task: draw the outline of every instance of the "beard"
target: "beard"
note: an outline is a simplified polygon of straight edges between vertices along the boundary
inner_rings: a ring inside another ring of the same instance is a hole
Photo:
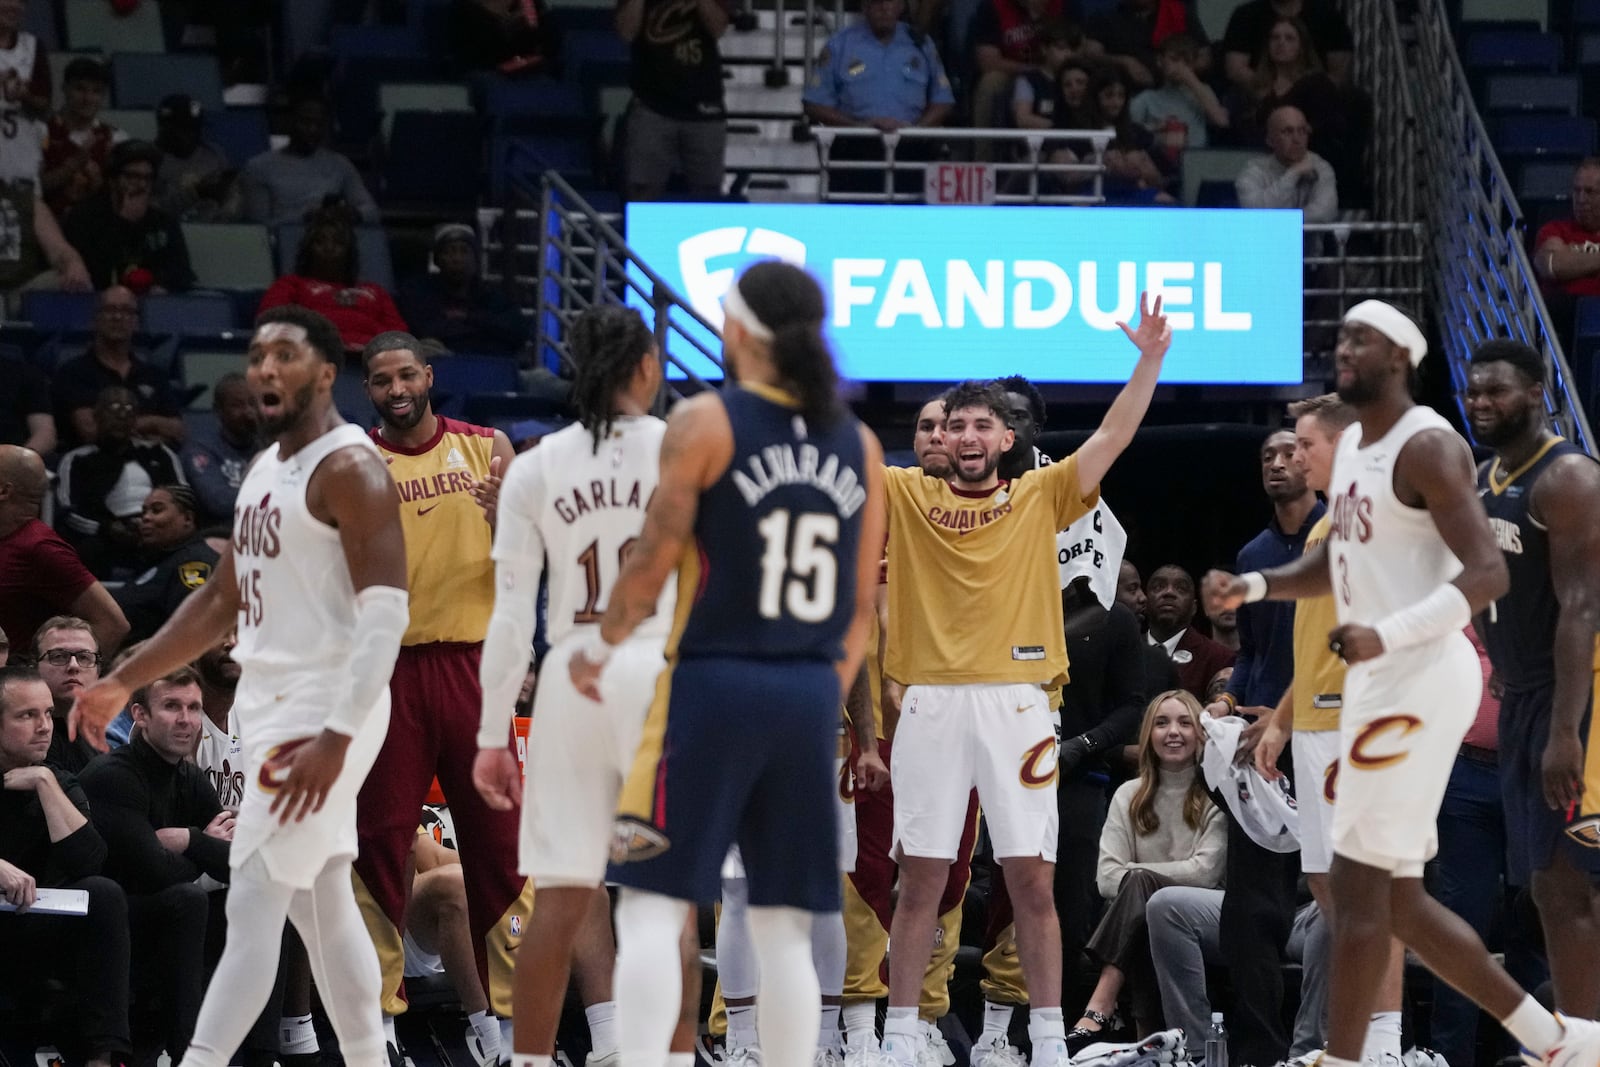
[[[427,396],[411,398],[412,406],[406,415],[397,417],[385,406],[375,405],[381,420],[387,425],[397,430],[408,430],[418,425],[428,409]]]
[[[314,384],[308,381],[304,386],[293,395],[293,400],[283,404],[278,415],[271,417],[262,415],[262,428],[269,437],[275,437],[289,430],[301,420],[310,409],[314,395]]]
[[[1481,431],[1473,428],[1474,434],[1481,444],[1494,448],[1498,448],[1511,443],[1525,435],[1534,421],[1531,408],[1524,407],[1520,411],[1504,416],[1492,427]]]
[[[1339,387],[1335,390],[1340,399],[1346,403],[1357,406],[1368,404],[1376,401],[1380,394],[1378,387],[1373,383],[1363,378],[1358,375],[1353,376],[1348,385]]]
[[[985,481],[995,474],[1001,458],[999,454],[986,455],[981,471],[977,474],[971,476],[965,472],[960,462],[953,457],[951,461],[951,475],[957,482],[969,484],[977,484]]]

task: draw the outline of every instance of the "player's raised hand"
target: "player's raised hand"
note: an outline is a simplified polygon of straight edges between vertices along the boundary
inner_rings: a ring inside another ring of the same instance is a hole
[[[346,751],[351,740],[348,736],[324,729],[320,734],[306,743],[294,745],[267,762],[264,769],[270,778],[284,781],[270,808],[271,815],[281,813],[279,822],[286,825],[292,820],[298,822],[322,809],[328,794],[342,769]]]
[[[1119,322],[1118,326],[1139,349],[1142,357],[1147,356],[1159,359],[1164,357],[1171,344],[1171,330],[1166,317],[1162,313],[1162,296],[1155,297],[1154,305],[1150,307],[1148,291],[1140,294],[1140,321],[1137,328],[1130,328],[1127,323]]]
[[[490,459],[489,473],[485,478],[474,482],[470,490],[475,501],[484,512],[487,520],[493,523],[497,512],[498,497],[503,479],[501,472],[502,466],[502,457],[495,456]]]
[[[1203,576],[1201,584],[1201,597],[1204,610],[1209,614],[1215,614],[1221,611],[1235,610],[1243,604],[1249,588],[1241,578],[1228,572],[1212,569]]]
[[[473,783],[487,806],[496,811],[508,811],[520,803],[522,788],[520,770],[516,758],[508,748],[481,749],[475,759],[472,771]]]
[[[81,735],[97,750],[103,752],[108,750],[105,734],[106,728],[128,704],[132,692],[113,673],[80,690],[68,715],[67,730],[69,740],[75,740]]]

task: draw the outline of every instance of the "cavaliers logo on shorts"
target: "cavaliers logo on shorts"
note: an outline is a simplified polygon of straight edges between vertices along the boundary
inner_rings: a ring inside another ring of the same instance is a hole
[[[663,854],[671,847],[671,843],[663,833],[647,823],[638,820],[623,818],[615,821],[610,853],[611,863],[618,864],[645,860]]]
[[[1368,747],[1385,735],[1394,734],[1393,741],[1401,740],[1422,727],[1422,720],[1410,715],[1390,715],[1375,719],[1361,729],[1351,744],[1349,759],[1351,765],[1361,770],[1372,771],[1395,765],[1406,759],[1410,753],[1405,749],[1387,752],[1372,752]]]

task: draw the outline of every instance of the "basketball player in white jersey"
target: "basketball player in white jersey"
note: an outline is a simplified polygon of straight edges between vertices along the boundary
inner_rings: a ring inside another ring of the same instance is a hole
[[[350,866],[357,850],[354,800],[388,728],[388,683],[409,618],[405,552],[396,489],[375,446],[360,428],[342,421],[330,396],[344,347],[334,326],[315,312],[291,305],[262,314],[250,346],[247,378],[274,442],[253,461],[239,492],[231,547],[223,551],[212,581],[187,599],[166,625],[113,673],[80,695],[68,723],[103,749],[105,725],[125,704],[132,689],[195,659],[237,625],[235,657],[242,669],[234,703],[242,729],[246,782],[231,852],[228,938],[182,1067],[225,1067],[271,992],[286,916],[301,934],[320,994],[350,1067],[380,1067],[388,1063],[379,1010],[379,966],[355,900]]]
[[[1482,682],[1477,656],[1461,630],[1509,588],[1508,572],[1477,496],[1473,459],[1464,441],[1439,414],[1413,402],[1411,383],[1428,346],[1415,322],[1389,304],[1366,300],[1346,313],[1335,352],[1339,398],[1355,407],[1358,419],[1339,439],[1329,488],[1331,523],[1327,540],[1287,566],[1237,577],[1213,571],[1203,584],[1208,605],[1228,609],[1249,601],[1333,595],[1340,625],[1329,635],[1329,647],[1349,664],[1343,696],[1340,774],[1333,820],[1330,889],[1335,903],[1328,1015],[1329,1042],[1320,1067],[1351,1067],[1358,1059],[1388,960],[1391,935],[1406,943],[1433,972],[1496,1017],[1527,1050],[1529,1061],[1555,1067],[1591,1067],[1600,1062],[1600,1023],[1554,1016],[1528,995],[1492,960],[1472,929],[1428,895],[1422,883],[1423,864],[1437,851],[1436,820],[1455,755],[1476,713]]]
[[[595,632],[624,559],[641,532],[646,507],[656,488],[664,422],[650,414],[662,383],[662,365],[650,331],[636,310],[607,305],[584,312],[569,333],[578,370],[572,396],[581,421],[554,434],[511,465],[501,491],[494,548],[496,595],[480,667],[483,705],[474,780],[487,805],[504,811],[521,802],[520,874],[533,878],[536,896],[530,926],[516,955],[512,1067],[550,1067],[570,970],[576,964],[604,982],[603,1001],[609,1001],[613,946],[608,896],[603,887],[618,794],[633,757],[663,660],[663,650],[675,601],[675,587],[665,586],[653,615],[614,654],[600,682],[605,701],[598,708],[572,687],[566,661]],[[536,599],[546,556],[550,560],[547,631],[551,645],[538,679],[527,745],[526,786],[506,739],[534,634]],[[693,1052],[683,1051],[678,1067],[688,1067]]]

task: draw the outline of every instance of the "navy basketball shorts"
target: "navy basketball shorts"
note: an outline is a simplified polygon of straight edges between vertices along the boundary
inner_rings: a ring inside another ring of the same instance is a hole
[[[1579,736],[1585,748],[1583,793],[1579,805],[1572,811],[1550,809],[1544,797],[1542,763],[1550,726],[1554,683],[1542,687],[1505,693],[1499,723],[1499,749],[1502,795],[1507,834],[1508,872],[1511,882],[1526,887],[1531,873],[1551,866],[1558,849],[1575,867],[1600,881],[1600,743],[1595,734],[1594,699],[1579,726]]]

